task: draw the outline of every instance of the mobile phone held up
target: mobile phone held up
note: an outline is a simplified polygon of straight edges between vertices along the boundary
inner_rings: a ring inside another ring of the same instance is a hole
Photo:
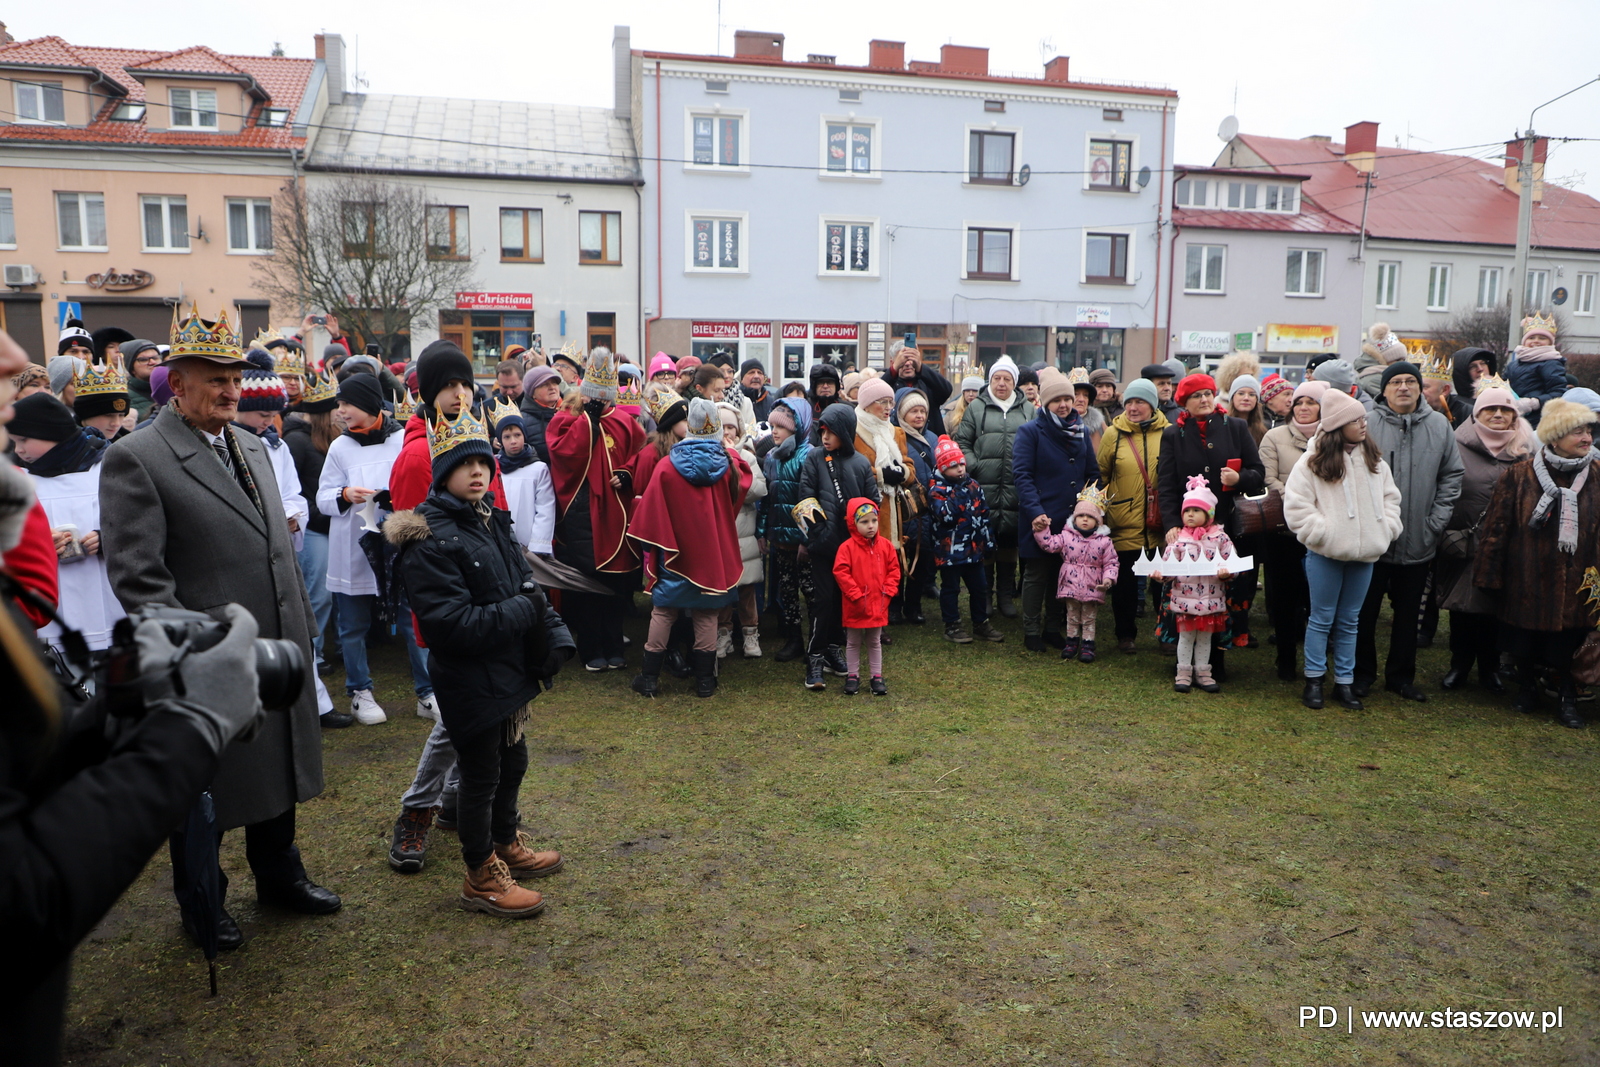
[[[310,321],[314,324],[320,326],[325,326],[327,321],[326,316],[322,315],[314,315],[310,317]]]

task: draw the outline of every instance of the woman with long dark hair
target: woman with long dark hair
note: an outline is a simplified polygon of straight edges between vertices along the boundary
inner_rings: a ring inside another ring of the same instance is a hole
[[[1287,530],[1266,533],[1255,539],[1267,581],[1267,610],[1275,635],[1278,679],[1292,682],[1298,675],[1296,650],[1303,640],[1309,603],[1304,564],[1305,549],[1292,533]],[[1308,381],[1294,389],[1289,421],[1266,432],[1260,447],[1267,489],[1283,495],[1288,477],[1320,427],[1320,400],[1327,383]]]

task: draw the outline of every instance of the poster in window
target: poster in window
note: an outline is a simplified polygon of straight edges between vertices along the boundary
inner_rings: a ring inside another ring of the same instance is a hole
[[[739,221],[724,220],[718,223],[719,233],[717,267],[723,269],[738,269],[740,265],[739,246]]]
[[[709,165],[714,162],[713,153],[713,117],[696,117],[693,121],[693,163]]]
[[[783,375],[785,379],[799,378],[804,375],[805,346],[801,344],[784,344],[783,349]]]
[[[1131,145],[1121,142],[1114,142],[1115,152],[1114,157],[1113,184],[1119,188],[1126,188],[1130,185]]]
[[[714,220],[696,219],[693,223],[693,240],[692,263],[695,269],[710,269],[716,267],[716,258],[714,252],[714,230],[715,224]]]
[[[735,118],[722,118],[718,120],[720,125],[720,146],[719,161],[725,165],[738,165],[740,159],[739,152],[739,120]]]
[[[825,266],[828,271],[845,271],[845,249],[846,227],[842,224],[826,224],[826,257]]]
[[[827,129],[827,170],[837,172],[844,172],[846,168],[846,163],[848,136],[848,127],[844,125],[828,124]]]
[[[1113,184],[1114,160],[1114,143],[1107,141],[1090,141],[1089,162],[1090,184],[1094,186],[1108,186]]]
[[[865,126],[851,128],[852,170],[857,173],[871,173],[871,148],[872,128]]]
[[[870,268],[870,244],[871,228],[870,224],[859,224],[850,226],[850,270],[856,272],[868,272]]]

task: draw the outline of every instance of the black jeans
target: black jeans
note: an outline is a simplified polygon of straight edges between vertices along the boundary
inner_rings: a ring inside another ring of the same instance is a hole
[[[1260,536],[1260,557],[1264,567],[1268,616],[1276,634],[1277,660],[1287,663],[1294,663],[1296,646],[1303,644],[1310,603],[1304,562],[1306,549],[1293,536],[1269,533]]]
[[[1136,610],[1139,600],[1139,579],[1133,572],[1133,567],[1142,554],[1139,550],[1117,551],[1119,563],[1118,579],[1110,592],[1110,597],[1114,620],[1115,635],[1118,641],[1132,640],[1137,637]]]
[[[623,622],[635,578],[634,574],[619,574],[585,571],[586,575],[615,591],[611,596],[582,592],[567,592],[563,594],[561,615],[568,626],[577,647],[577,658],[585,663],[596,658],[605,659],[623,657]]]
[[[1469,671],[1476,661],[1480,683],[1500,667],[1500,654],[1498,642],[1498,627],[1494,616],[1480,613],[1451,610],[1449,614],[1449,644],[1452,669]]]
[[[462,739],[454,738],[460,776],[458,799],[458,833],[464,861],[469,869],[477,870],[492,855],[494,842],[507,843],[515,840],[518,822],[518,793],[527,768],[528,758],[525,739],[509,746],[504,743],[504,724],[500,723]]]
[[[295,839],[296,833],[296,807],[292,804],[285,812],[269,820],[245,826],[246,856],[258,887],[285,887],[307,876]],[[182,902],[192,882],[185,854],[185,832],[180,828],[171,835],[169,843],[175,893]],[[229,883],[226,872],[221,870],[220,885],[225,896]],[[219,831],[216,836],[220,845],[223,833]]]
[[[1386,594],[1391,602],[1393,616],[1389,650],[1384,669],[1385,685],[1403,685],[1415,682],[1418,620],[1428,575],[1432,565],[1431,561],[1412,565],[1375,563],[1367,596],[1360,614],[1357,641],[1355,675],[1356,683],[1373,684],[1377,679],[1376,625],[1383,599]]]
[[[842,622],[842,597],[833,572],[833,566],[838,547],[826,550],[810,552],[810,564],[813,588],[811,632],[807,653],[814,655],[821,655],[829,645],[842,646],[845,638]]]
[[[960,624],[960,591],[963,581],[968,592],[972,618],[974,625],[980,625],[988,620],[988,588],[984,565],[979,560],[965,564],[945,566],[937,569],[942,581],[939,600],[943,625],[948,629]]]

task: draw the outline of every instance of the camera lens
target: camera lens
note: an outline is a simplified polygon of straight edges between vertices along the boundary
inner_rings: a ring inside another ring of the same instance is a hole
[[[254,643],[258,683],[258,693],[263,706],[270,710],[285,709],[292,705],[303,689],[305,682],[305,659],[298,645],[291,641],[257,638]]]

